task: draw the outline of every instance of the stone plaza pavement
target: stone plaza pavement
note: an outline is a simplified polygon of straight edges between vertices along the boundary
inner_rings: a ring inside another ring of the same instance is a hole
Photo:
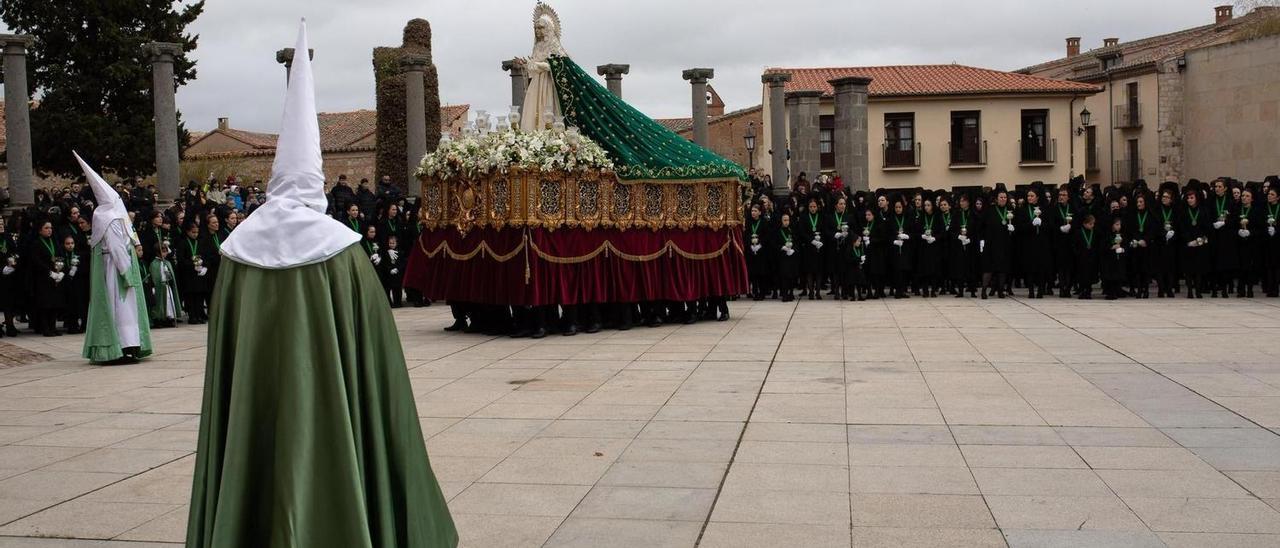
[[[684,547],[1015,546],[1280,546],[1280,300],[1125,301],[916,299],[906,301],[730,303],[735,320],[530,341],[443,333],[449,314],[444,306],[396,311],[432,462],[467,546]],[[183,327],[155,332],[159,355],[138,365],[91,367],[78,358],[80,337],[3,339],[54,361],[0,369],[0,547],[155,547],[183,541],[203,378],[204,327]]]

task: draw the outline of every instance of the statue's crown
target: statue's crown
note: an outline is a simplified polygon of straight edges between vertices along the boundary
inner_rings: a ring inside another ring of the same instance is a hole
[[[561,38],[561,24],[558,15],[554,9],[549,5],[539,1],[536,5],[532,17],[532,22],[536,25],[541,18],[545,15],[553,21],[555,34],[557,38]]]

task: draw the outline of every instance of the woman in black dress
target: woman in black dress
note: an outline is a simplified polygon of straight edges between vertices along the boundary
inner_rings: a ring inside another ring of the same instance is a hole
[[[1129,247],[1122,215],[1113,215],[1109,223],[1109,230],[1105,232],[1106,238],[1106,248],[1100,250],[1099,265],[1099,276],[1101,280],[1103,294],[1106,300],[1115,300],[1123,295],[1122,287],[1128,277]]]
[[[1264,208],[1259,206],[1253,190],[1247,188],[1242,191],[1238,215],[1237,239],[1239,266],[1236,289],[1238,298],[1253,298],[1254,286],[1260,279],[1263,262],[1262,257],[1263,240],[1265,235],[1265,215]]]
[[[982,283],[983,287],[981,298],[985,299],[989,291],[995,292],[998,298],[1005,298],[1005,277],[1009,271],[1011,255],[1012,239],[1015,228],[1013,221],[1014,213],[1009,206],[1009,197],[1005,190],[997,190],[988,213],[985,215],[980,246],[982,266]]]
[[[21,268],[23,264],[19,249],[17,232],[9,230],[4,218],[0,216],[0,311],[3,315],[4,326],[0,331],[0,337],[7,336],[16,336],[18,332],[14,324],[14,320],[18,315],[18,298],[22,293],[20,281],[22,277]]]
[[[941,217],[932,200],[923,200],[919,216],[919,240],[916,245],[916,259],[915,282],[923,297],[936,297],[940,283],[939,279],[947,244],[945,225],[940,221]]]
[[[1092,299],[1093,285],[1097,282],[1099,274],[1099,267],[1098,263],[1101,253],[1100,249],[1106,246],[1102,241],[1103,237],[1096,228],[1097,220],[1092,213],[1083,213],[1078,237],[1074,238],[1073,247],[1073,259],[1076,269],[1073,278],[1077,286],[1078,298],[1084,300]]]
[[[1217,179],[1212,184],[1213,194],[1209,200],[1213,209],[1210,229],[1207,235],[1209,239],[1208,252],[1211,263],[1211,297],[1228,298],[1234,281],[1239,271],[1238,246],[1238,205],[1234,200],[1225,180]]]
[[[1203,298],[1202,292],[1204,277],[1209,269],[1207,263],[1210,258],[1208,244],[1213,225],[1209,214],[1205,214],[1198,191],[1189,187],[1185,192],[1185,205],[1176,225],[1177,235],[1176,239],[1179,250],[1179,263],[1187,284],[1187,298]]]
[[[889,263],[893,294],[894,299],[903,299],[908,298],[906,289],[911,280],[912,270],[915,266],[915,251],[919,232],[914,217],[906,212],[906,204],[900,199],[895,199],[893,203],[893,212],[890,218],[891,222],[891,243],[892,247],[889,251]]]
[[[1149,239],[1150,274],[1156,279],[1159,298],[1174,298],[1178,279],[1178,257],[1180,253],[1177,225],[1177,200],[1174,190],[1165,189],[1160,192],[1160,203],[1155,209],[1156,216],[1152,223],[1158,227],[1155,236]]]
[[[1143,191],[1136,195],[1132,212],[1125,220],[1126,236],[1129,248],[1129,283],[1131,295],[1136,298],[1149,298],[1149,287],[1152,279],[1153,243],[1162,238],[1159,223],[1148,205],[1148,195]]]
[[[861,235],[864,251],[867,258],[864,264],[864,272],[872,290],[870,298],[876,299],[885,297],[884,286],[888,270],[889,236],[885,233],[888,222],[887,218],[883,218],[877,211],[869,209],[864,212],[864,221],[861,227]]]
[[[952,283],[955,297],[962,298],[967,289],[970,297],[976,297],[977,261],[979,243],[975,240],[978,236],[973,225],[974,214],[968,194],[961,194],[957,201],[959,206],[948,215],[944,213],[944,221],[949,225],[952,236],[949,243],[948,258],[949,277]]]
[[[177,275],[184,308],[187,315],[189,324],[203,324],[208,320],[206,307],[214,282],[209,266],[218,253],[207,238],[201,236],[199,226],[194,219],[187,221],[184,236],[177,242]]]
[[[827,244],[823,240],[823,235],[825,224],[820,211],[817,198],[809,197],[806,201],[806,210],[799,214],[799,223],[794,229],[795,243],[798,247],[799,257],[799,267],[802,280],[802,288],[801,297],[807,296],[809,300],[821,300],[821,282],[823,278],[823,255],[822,248]]]
[[[1264,231],[1263,256],[1264,270],[1262,286],[1267,296],[1273,298],[1280,297],[1280,235],[1278,235],[1277,225],[1280,220],[1280,189],[1273,186],[1266,191],[1265,215],[1264,219],[1265,227]]]
[[[1025,201],[1014,216],[1016,251],[1017,258],[1027,285],[1029,299],[1042,298],[1049,286],[1053,255],[1051,229],[1045,222],[1045,213],[1041,206],[1038,192],[1033,189],[1027,191]]]
[[[761,204],[752,204],[750,210],[743,233],[743,246],[746,251],[746,262],[749,276],[751,296],[756,301],[763,300],[770,290],[774,276],[772,267],[775,260],[765,246],[767,236],[771,224],[763,218]]]
[[[822,237],[826,243],[823,249],[824,259],[824,271],[831,284],[830,294],[834,295],[837,300],[843,298],[841,291],[842,286],[840,272],[845,261],[843,257],[848,240],[854,239],[856,220],[853,214],[849,211],[847,197],[837,194],[829,220],[825,225],[825,231]]]
[[[842,297],[851,301],[861,301],[866,300],[869,288],[863,268],[867,260],[863,238],[859,236],[851,228],[851,236],[843,238],[839,245],[839,282],[842,288]]]
[[[51,337],[63,334],[56,327],[56,321],[65,306],[65,296],[66,292],[62,283],[66,278],[66,262],[59,253],[59,247],[53,237],[53,224],[47,220],[39,223],[31,254],[33,294],[36,315],[37,329],[43,336]]]
[[[777,277],[776,286],[780,293],[782,302],[789,302],[794,300],[794,290],[799,274],[797,247],[791,225],[791,218],[789,213],[783,213],[780,222],[771,239],[772,254],[777,258]]]

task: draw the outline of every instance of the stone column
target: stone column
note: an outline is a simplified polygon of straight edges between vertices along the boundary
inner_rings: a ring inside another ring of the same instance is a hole
[[[526,88],[528,81],[526,69],[516,63],[516,59],[512,59],[501,62],[502,69],[510,73],[511,83],[511,101],[510,105],[521,107],[521,116],[526,115],[523,111],[523,106]]]
[[[855,191],[862,190],[869,190],[868,121],[867,101],[868,87],[872,78],[852,76],[828,81],[834,87],[835,107],[833,142],[836,169],[842,177],[845,184]]]
[[[284,66],[286,70],[286,86],[288,83],[289,77],[291,70],[291,66],[295,53],[295,48],[284,48],[276,52],[276,61]],[[314,48],[308,48],[308,53],[309,59],[314,59]]]
[[[182,45],[177,43],[151,42],[144,45],[144,51],[149,54],[153,71],[153,110],[155,137],[155,146],[157,187],[161,201],[172,202],[178,197],[179,185],[179,149],[175,97],[174,62],[176,56],[182,53]]]
[[[622,98],[622,76],[629,73],[629,64],[604,64],[597,67],[598,74],[605,77],[608,90],[617,97]]]
[[[0,41],[3,45],[3,82],[5,87],[6,147],[6,156],[11,204],[15,206],[29,205],[34,203],[32,156],[29,115],[30,101],[26,68],[26,48],[34,41],[31,35],[0,35]],[[14,231],[20,227],[10,227]]]
[[[693,141],[704,148],[709,148],[707,104],[707,81],[714,77],[714,70],[710,68],[695,68],[684,70],[682,74],[683,79],[690,81],[691,85]]]
[[[430,65],[430,58],[424,55],[407,54],[401,61],[401,67],[405,75],[406,131],[406,145],[408,172],[409,180],[405,181],[410,196],[420,196],[421,185],[413,183],[412,179],[421,160],[427,151],[424,73]]]
[[[769,126],[770,130],[768,151],[771,156],[771,177],[775,194],[785,194],[790,192],[787,168],[787,138],[786,117],[784,101],[784,89],[785,83],[791,80],[791,73],[767,73],[762,76],[762,82],[768,86],[768,105],[770,112]]]
[[[790,135],[791,171],[798,176],[804,172],[811,182],[821,171],[820,128],[820,113],[819,106],[822,92],[817,90],[799,90],[785,93],[785,103],[788,114]]]

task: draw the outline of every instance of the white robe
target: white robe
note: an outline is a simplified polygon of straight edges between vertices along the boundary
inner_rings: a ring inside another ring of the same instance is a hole
[[[528,132],[547,128],[555,120],[546,118],[544,112],[549,106],[554,115],[558,116],[562,112],[556,94],[554,80],[547,58],[552,55],[568,55],[560,45],[558,38],[553,37],[536,42],[531,56],[526,59],[525,68],[529,81],[525,94],[520,120],[520,130]]]
[[[121,294],[119,284],[119,276],[126,274],[131,266],[130,250],[133,242],[120,222],[116,221],[112,223],[100,244],[104,267],[103,272],[95,274],[105,276],[105,285],[106,297],[110,300],[117,338],[121,348],[136,347],[141,345],[141,341],[137,310],[137,293],[134,287],[125,287],[125,292]]]

